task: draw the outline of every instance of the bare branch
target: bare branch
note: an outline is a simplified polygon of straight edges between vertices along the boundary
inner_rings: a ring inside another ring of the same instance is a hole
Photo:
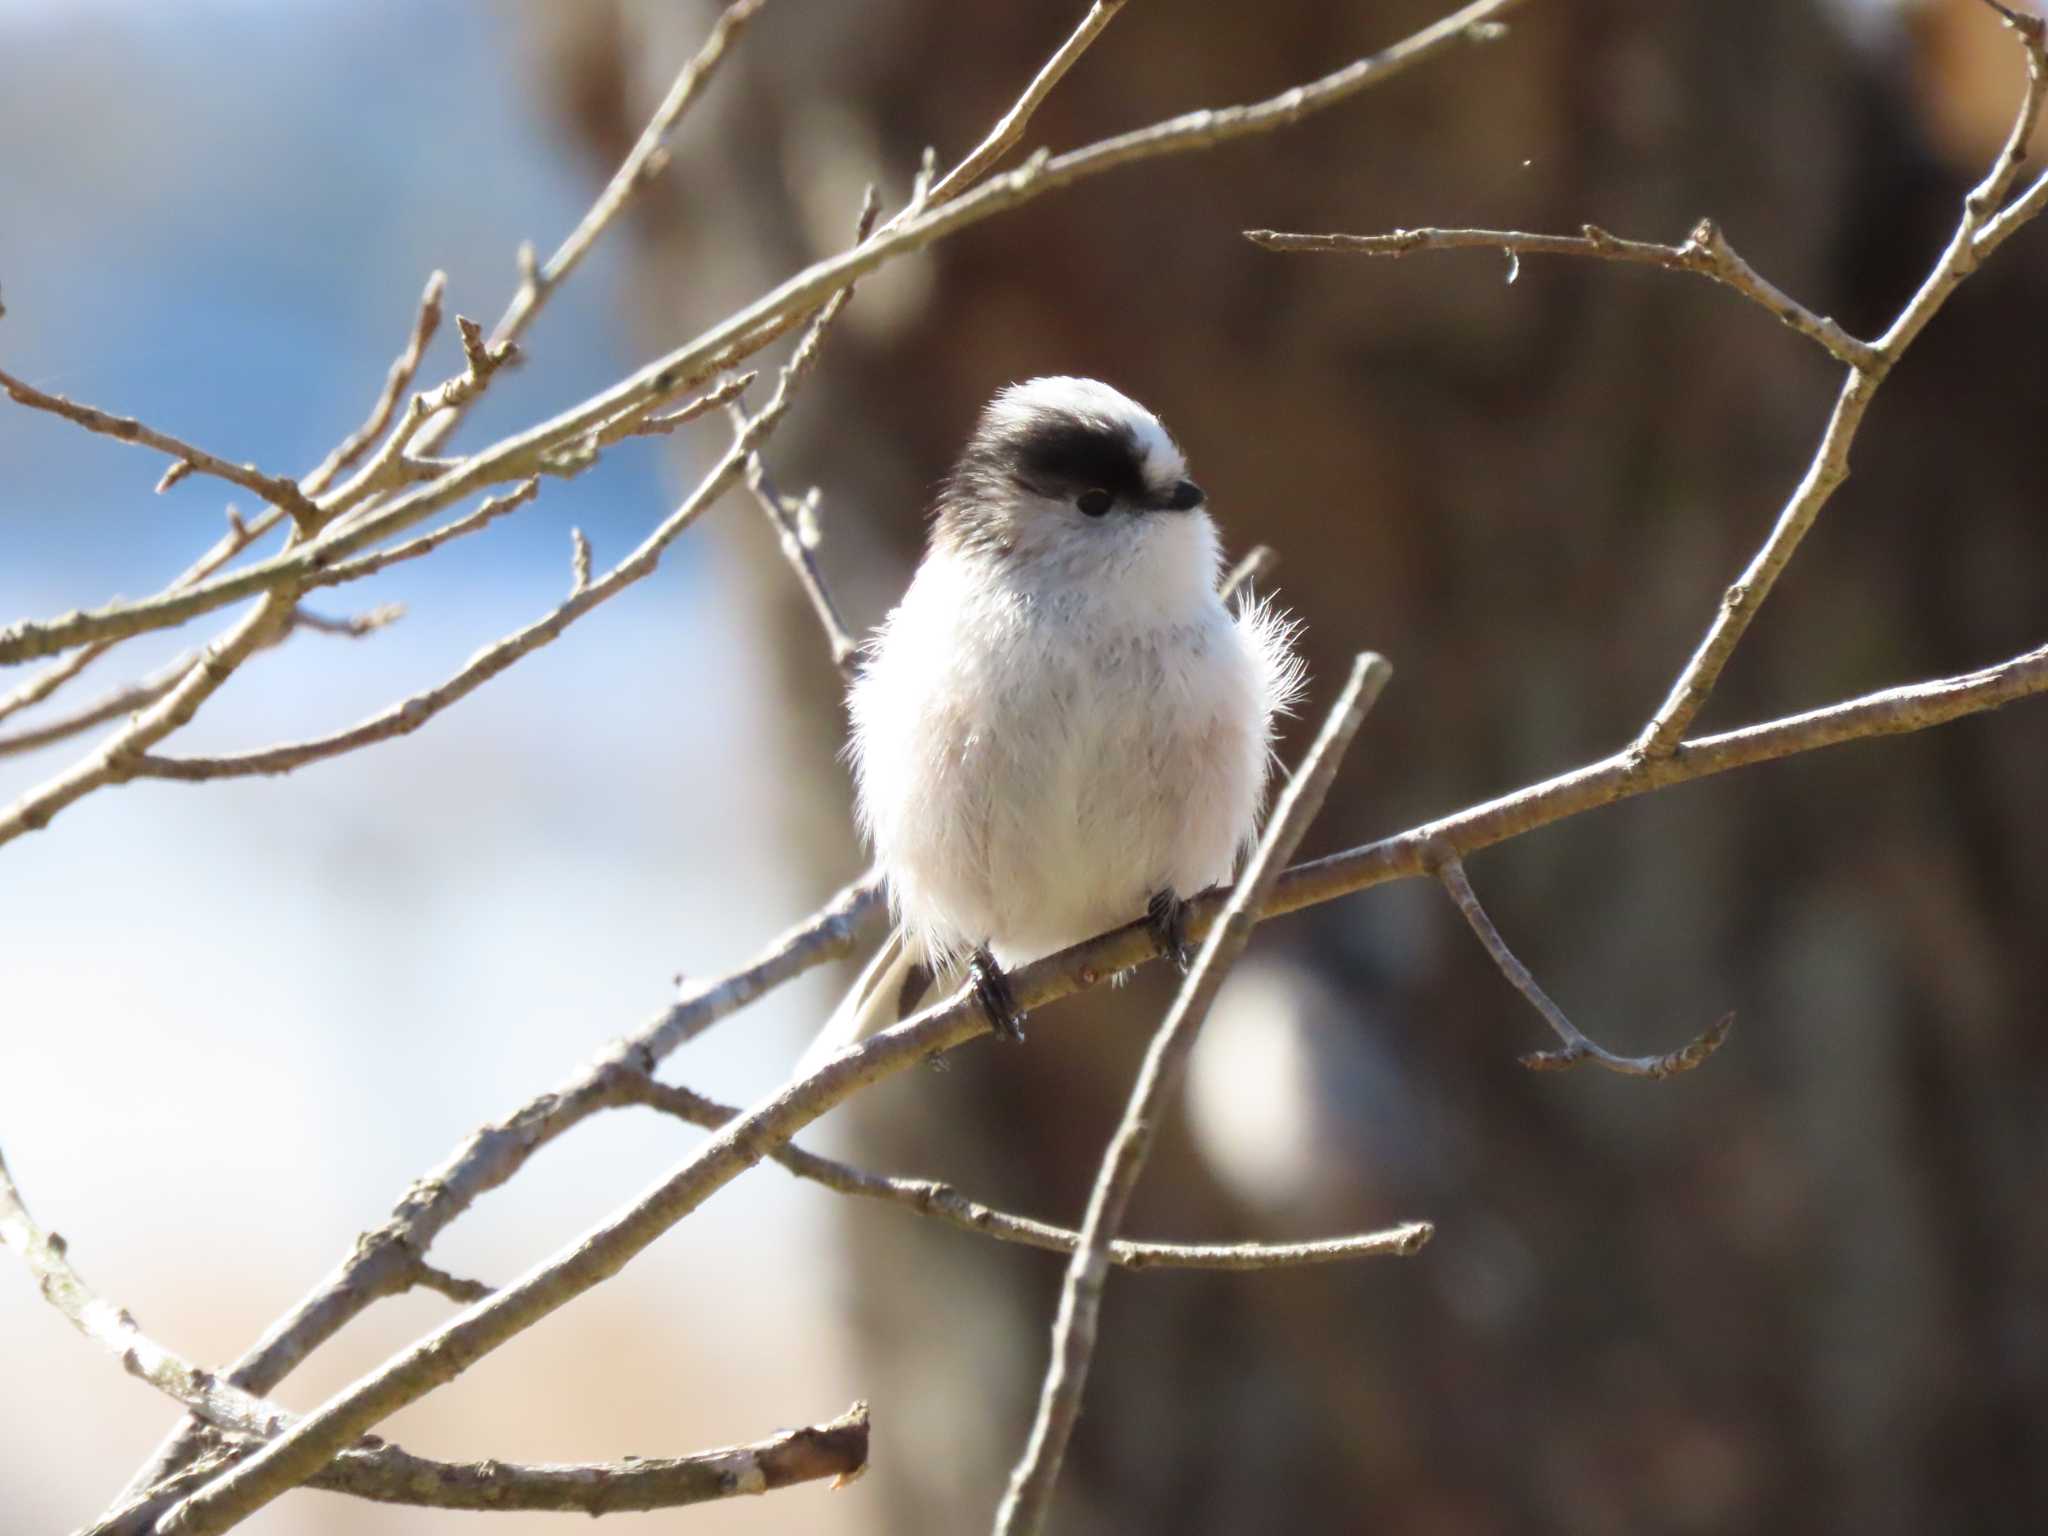
[[[615,431],[610,422],[600,431],[600,441],[608,442],[631,436],[665,435],[716,408],[738,399],[758,376],[753,370],[731,377],[703,395],[672,412],[651,416],[626,413],[625,425]]]
[[[1008,1213],[968,1198],[944,1182],[880,1175],[791,1145],[778,1146],[770,1156],[792,1174],[844,1194],[896,1204],[940,1220],[959,1229],[1053,1253],[1072,1254],[1080,1236],[1069,1229]],[[1134,1269],[1190,1269],[1257,1271],[1345,1261],[1376,1255],[1413,1256],[1434,1236],[1428,1222],[1410,1222],[1379,1232],[1287,1243],[1188,1244],[1115,1240],[1108,1251],[1111,1263]],[[741,1110],[645,1076],[632,1089],[641,1102],[699,1127],[716,1131],[737,1117]]]
[[[1543,1017],[1564,1044],[1564,1050],[1525,1054],[1521,1063],[1533,1070],[1560,1070],[1588,1062],[1620,1075],[1660,1079],[1692,1070],[1706,1060],[1724,1041],[1735,1017],[1730,1012],[1683,1047],[1661,1055],[1623,1058],[1586,1037],[1543,990],[1520,960],[1512,953],[1471,887],[1460,859],[1453,853],[1444,856],[1435,873],[1499,969]]]
[[[1269,575],[1279,562],[1278,554],[1270,546],[1258,545],[1252,548],[1229,573],[1219,589],[1219,595],[1227,604],[1243,592],[1248,592],[1254,583]]]
[[[851,677],[858,659],[859,646],[848,631],[815,558],[812,538],[807,537],[804,520],[774,488],[759,453],[748,456],[745,481],[751,496],[777,535],[781,552],[800,582],[827,640],[833,664],[843,677]],[[737,423],[742,417],[737,406],[731,408]]]
[[[740,417],[733,444],[685,502],[649,534],[635,551],[596,581],[578,581],[567,599],[537,621],[483,649],[447,681],[401,701],[353,728],[324,737],[234,756],[183,759],[140,754],[126,761],[123,773],[188,782],[286,772],[415,731],[517,661],[554,641],[571,623],[655,570],[667,546],[740,477],[745,463],[780,422],[798,385],[814,365],[827,332],[854,290],[843,288],[815,315],[779,376],[776,390],[758,414]],[[874,191],[867,189],[860,224],[865,232],[875,216]],[[471,516],[481,520],[490,510],[488,503]],[[345,579],[330,569],[324,580]],[[358,564],[374,566],[375,555]],[[519,500],[532,492],[523,486]]]
[[[303,628],[317,632],[349,638],[363,638],[401,619],[406,611],[400,603],[387,603],[361,614],[336,618],[315,613],[302,607],[294,611],[288,629]]]
[[[301,481],[301,489],[309,496],[319,496],[343,469],[354,463],[387,427],[398,402],[415,378],[425,351],[440,326],[446,283],[446,273],[436,270],[428,279],[404,348],[391,365],[383,385],[363,425],[337,445],[322,462]]]
[[[290,624],[296,594],[272,591],[250,612],[207,646],[173,687],[82,761],[23,794],[0,815],[0,845],[45,826],[59,812],[96,789],[134,777],[148,749],[181,728],[252,654],[277,640]]]
[[[320,1487],[373,1500],[456,1509],[571,1510],[592,1514],[674,1507],[735,1495],[759,1493],[824,1476],[854,1477],[866,1464],[868,1425],[865,1404],[823,1426],[780,1433],[764,1441],[686,1456],[579,1465],[459,1464],[430,1460],[388,1445],[345,1451],[312,1481]],[[70,1265],[61,1239],[36,1227],[0,1157],[0,1240],[22,1255],[45,1295],[83,1334],[111,1350],[127,1370],[223,1428],[255,1437],[269,1436],[294,1421],[292,1415],[162,1348],[140,1331],[128,1313],[95,1294]],[[102,1536],[149,1530],[148,1508],[129,1507],[93,1528]],[[423,1266],[423,1280],[462,1300],[477,1301],[489,1291]],[[208,1477],[229,1464],[232,1452],[203,1461],[195,1470]],[[177,1491],[189,1491],[192,1481],[180,1477]]]
[[[0,757],[37,750],[148,706],[166,695],[199,659],[189,652],[143,678],[113,691],[62,716],[0,736]],[[299,608],[271,643],[280,642],[299,627],[359,639],[403,616],[403,605],[387,604],[358,616],[331,620]],[[98,648],[88,648],[71,654],[73,658],[92,659]]]
[[[86,1337],[114,1354],[125,1370],[215,1422],[260,1435],[268,1433],[282,1412],[164,1348],[142,1333],[131,1314],[94,1293],[70,1264],[62,1237],[42,1230],[32,1219],[0,1155],[0,1242],[16,1251],[37,1281],[42,1295]]]
[[[182,1523],[165,1526],[164,1533],[218,1532],[308,1477],[357,1434],[446,1381],[488,1352],[615,1272],[714,1193],[855,1091],[988,1031],[986,1015],[965,989],[943,1002],[842,1052],[729,1123],[648,1196],[361,1380],[253,1457],[184,1501]],[[1394,879],[1428,875],[1430,850],[1448,847],[1462,855],[1574,813],[1670,784],[1838,741],[1916,729],[2048,690],[2048,645],[1996,668],[1874,695],[1806,715],[1686,744],[1675,756],[1647,763],[1626,751],[1591,767],[1372,845],[1298,866],[1280,879],[1260,913],[1270,917]],[[1023,967],[1008,978],[1020,1008],[1032,1010],[1157,956],[1159,942],[1142,920]],[[1202,936],[1227,896],[1219,893],[1189,904],[1189,934]]]
[[[633,146],[585,215],[543,266],[536,264],[531,245],[520,248],[521,283],[491,334],[492,345],[512,345],[522,336],[540,309],[615,220],[637,192],[665,168],[667,140],[706,84],[713,78],[732,45],[738,41],[766,0],[734,0],[720,15],[698,52],[683,66]],[[420,432],[413,446],[419,453],[430,453],[454,430],[467,406],[467,400],[445,401]]]
[[[1800,483],[1750,564],[1727,590],[1707,632],[1663,702],[1635,741],[1635,752],[1652,761],[1672,754],[1707,701],[1737,645],[1836,487],[1848,476],[1850,447],[1875,390],[1950,295],[1978,264],[1980,234],[2010,187],[2048,90],[2048,57],[2039,28],[2019,31],[2026,50],[2029,82],[2010,134],[1983,181],[1965,199],[1957,228],[1923,284],[1872,348],[1872,361],[1851,366],[1822,439]]]
[[[1742,295],[1852,368],[1871,368],[1880,361],[1875,346],[1849,334],[1832,319],[1818,315],[1763,278],[1732,248],[1713,219],[1700,220],[1682,245],[1666,245],[1620,238],[1593,224],[1584,225],[1580,235],[1536,234],[1504,230],[1457,228],[1404,229],[1377,235],[1283,233],[1269,230],[1245,230],[1246,238],[1265,249],[1281,252],[1338,252],[1382,257],[1465,249],[1503,250],[1515,256],[1553,255],[1585,257],[1703,275]]]
[[[73,652],[0,700],[0,721],[20,710],[44,701],[119,642],[103,641]],[[178,590],[210,574],[271,528],[284,516],[276,507],[267,507],[256,519],[245,523],[231,505],[228,509],[229,532],[171,583],[170,590]]]
[[[102,643],[69,653],[0,699],[0,720],[43,701],[81,673],[110,647],[110,643]]]
[[[538,493],[540,483],[537,476],[521,482],[512,491],[485,500],[473,510],[428,533],[390,548],[321,568],[307,583],[308,589],[346,583],[370,576],[396,564],[423,556],[448,541],[475,532],[528,501]]]
[[[571,1510],[594,1514],[681,1506],[739,1494],[758,1493],[825,1476],[856,1476],[866,1463],[868,1425],[865,1404],[825,1425],[778,1434],[765,1441],[672,1458],[575,1465],[525,1465],[492,1461],[464,1464],[435,1461],[383,1444],[347,1450],[313,1479],[313,1485],[378,1501],[458,1509]],[[163,1348],[142,1332],[128,1313],[93,1292],[70,1265],[63,1241],[34,1224],[0,1156],[0,1242],[16,1250],[38,1281],[43,1296],[86,1336],[114,1353],[126,1370],[233,1434],[265,1438],[295,1423],[293,1415]],[[420,1281],[466,1302],[481,1299],[489,1290],[421,1265]],[[104,1536],[149,1530],[145,1509],[127,1507],[93,1529]],[[232,1452],[203,1464],[209,1476],[228,1465]]]
[[[1493,24],[1528,0],[1475,0],[1402,41],[1313,82],[1250,105],[1198,110],[1055,157],[1038,154],[1019,167],[865,240],[853,250],[816,262],[697,337],[573,408],[465,458],[460,466],[295,550],[191,588],[42,621],[22,621],[0,631],[0,664],[31,659],[92,641],[158,629],[302,578],[319,555],[328,561],[380,543],[479,489],[542,471],[548,456],[625,412],[665,402],[759,348],[867,273],[969,226],[1105,171],[1160,156],[1195,151],[1288,126],[1452,49],[1493,39],[1501,29]]]
[[[1020,140],[1038,108],[1121,9],[1126,0],[1096,0],[1068,39],[1050,56],[1016,102],[992,128],[980,144],[933,186],[926,176],[921,195],[912,197],[911,209],[917,210],[944,202],[972,185]]]
[[[667,546],[738,479],[747,458],[779,423],[798,384],[814,364],[824,336],[853,290],[847,287],[814,316],[806,334],[780,372],[777,389],[759,413],[743,420],[729,449],[685,502],[650,533],[636,550],[600,578],[581,587],[542,618],[486,647],[443,683],[409,697],[351,729],[323,737],[235,756],[176,758],[139,754],[126,761],[123,773],[188,782],[286,772],[415,731],[517,661],[553,642],[569,625],[622,590],[654,572]]]
[[[266,474],[251,464],[236,465],[131,418],[118,416],[39,390],[0,369],[0,386],[19,404],[61,416],[90,431],[171,454],[174,462],[157,486],[159,492],[194,470],[245,487],[305,525],[318,514],[313,505],[290,478]]]
[[[1357,657],[1351,676],[1307,757],[1284,789],[1271,822],[1148,1049],[1121,1120],[1104,1154],[1075,1251],[1068,1269],[1053,1330],[1051,1355],[1030,1436],[994,1521],[998,1536],[1032,1536],[1043,1528],[1092,1361],[1112,1239],[1125,1218],[1167,1103],[1180,1085],[1196,1036],[1225,977],[1249,940],[1256,916],[1318,811],[1348,746],[1393,671],[1384,658],[1367,652]]]
[[[759,1494],[826,1478],[851,1480],[866,1469],[870,1420],[866,1403],[857,1403],[838,1418],[816,1426],[780,1432],[764,1440],[671,1458],[629,1458],[620,1462],[566,1465],[502,1463],[449,1464],[400,1452],[394,1447],[344,1453],[313,1479],[311,1485],[383,1502],[478,1511],[566,1511],[597,1515],[682,1507],[737,1496]]]
[[[427,392],[411,396],[400,419],[362,469],[320,503],[322,523],[353,523],[377,496],[400,485],[434,477],[439,470],[420,467],[413,453],[426,451],[422,424],[437,413],[462,408],[479,396],[499,370],[511,364],[518,355],[513,342],[486,343],[479,323],[457,313],[455,321],[465,361],[464,371]]]
[[[788,981],[820,965],[847,957],[885,912],[879,880],[870,875],[840,891],[821,911],[780,937],[749,966],[718,981],[687,987],[669,1008],[568,1080],[470,1134],[443,1162],[404,1193],[386,1224],[363,1236],[330,1274],[228,1371],[227,1380],[251,1392],[269,1392],[309,1355],[379,1299],[408,1289],[422,1279],[423,1254],[478,1198],[510,1180],[538,1150],[592,1114],[636,1100],[637,1086],[674,1050]],[[153,1485],[200,1451],[196,1422],[186,1421],[131,1484],[132,1491]]]
[[[421,1258],[416,1258],[411,1277],[411,1287],[434,1291],[459,1304],[467,1305],[486,1298],[493,1293],[493,1287],[475,1280],[458,1276],[430,1264]]]

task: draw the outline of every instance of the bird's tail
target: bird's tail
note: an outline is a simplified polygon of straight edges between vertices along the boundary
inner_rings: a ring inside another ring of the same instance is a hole
[[[837,1052],[897,1023],[917,1006],[931,986],[932,972],[911,951],[900,928],[893,931],[800,1058],[794,1071],[797,1077],[807,1076]]]

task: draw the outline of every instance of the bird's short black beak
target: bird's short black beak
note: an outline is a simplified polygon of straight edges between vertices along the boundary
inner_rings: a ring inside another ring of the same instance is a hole
[[[1179,481],[1171,491],[1158,500],[1156,504],[1161,510],[1184,512],[1200,507],[1206,499],[1203,490],[1194,482],[1184,479]]]

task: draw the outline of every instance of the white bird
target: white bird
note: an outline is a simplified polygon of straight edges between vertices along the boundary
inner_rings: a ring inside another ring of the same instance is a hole
[[[1146,914],[1165,947],[1186,966],[1183,900],[1226,880],[1255,834],[1269,778],[1275,722],[1303,687],[1290,621],[1255,599],[1229,607],[1217,591],[1222,559],[1217,534],[1181,452],[1152,413],[1102,382],[1047,376],[1005,388],[987,407],[936,501],[928,547],[904,598],[869,644],[849,698],[858,818],[883,874],[898,926],[803,1059],[805,1068],[912,1011],[937,977],[965,969],[999,1033],[1022,1036],[1004,971]]]

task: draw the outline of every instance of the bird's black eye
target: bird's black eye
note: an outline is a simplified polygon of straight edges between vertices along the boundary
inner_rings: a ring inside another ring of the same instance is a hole
[[[1101,517],[1109,511],[1113,502],[1113,495],[1106,489],[1096,488],[1083,492],[1076,500],[1077,508],[1085,515],[1092,517]]]

